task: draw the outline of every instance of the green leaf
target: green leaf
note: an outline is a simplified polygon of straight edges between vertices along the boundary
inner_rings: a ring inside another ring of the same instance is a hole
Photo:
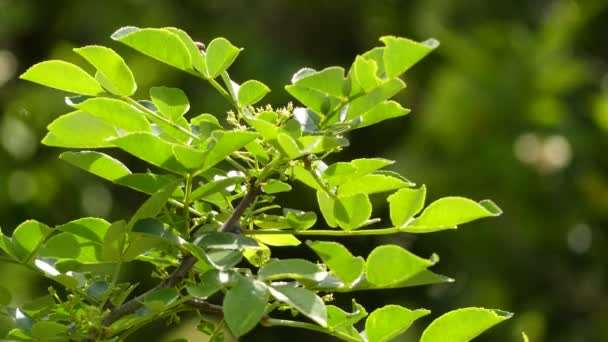
[[[351,180],[353,175],[357,172],[357,168],[350,163],[346,162],[336,162],[328,167],[322,174],[322,179],[328,182],[328,185],[332,188],[336,186]]]
[[[240,52],[242,50],[232,45],[227,39],[219,37],[212,40],[208,45],[206,50],[207,76],[214,79],[227,69],[234,61]]]
[[[162,209],[178,186],[182,180],[176,180],[163,188],[159,191],[155,193],[142,204],[132,217],[127,226],[132,227],[138,221],[147,218],[153,218],[160,213]]]
[[[323,327],[327,327],[327,311],[322,299],[313,292],[304,288],[288,286],[276,286],[272,287],[269,287],[270,293],[278,300],[290,306],[306,316],[318,324]]]
[[[405,88],[405,83],[398,79],[392,79],[370,91],[370,92],[351,101],[345,118],[347,121],[362,115],[371,110],[379,104],[389,99],[400,91]]]
[[[238,250],[246,248],[259,248],[258,244],[253,238],[234,233],[222,232],[211,232],[201,236],[195,243],[205,250],[211,249],[234,250]]]
[[[130,170],[123,164],[119,161],[103,153],[91,151],[81,151],[79,152],[65,152],[60,155],[59,158],[64,160],[73,165],[105,179],[115,182],[121,178],[131,174]]]
[[[177,35],[182,41],[187,48],[190,54],[191,59],[193,68],[202,74],[206,69],[205,58],[203,54],[199,48],[189,35],[184,31],[180,29],[172,27],[165,27],[164,29],[173,33]]]
[[[177,34],[164,29],[152,28],[146,28],[142,29],[134,27],[123,27],[112,34],[112,39],[120,42],[142,53],[167,64],[182,70],[190,70],[192,65],[191,57],[188,48]]]
[[[347,248],[337,242],[325,241],[308,241],[307,244],[321,259],[328,267],[332,273],[342,281],[346,286],[350,286],[354,282],[362,276],[365,266],[365,260],[361,257],[354,257]]]
[[[173,175],[158,175],[151,173],[140,174],[142,173],[133,174],[127,175],[117,180],[116,179],[116,184],[122,185],[142,192],[147,194],[151,194],[155,193],[176,179]]]
[[[102,244],[96,241],[94,242],[88,238],[65,232],[54,235],[54,236],[49,239],[39,253],[40,257],[59,259],[68,259],[75,260],[82,264],[100,263],[100,262],[104,261],[103,255]]]
[[[426,208],[419,217],[414,220],[408,227],[404,228],[404,231],[416,233],[421,233],[432,232],[445,229],[454,229],[457,225],[482,218],[501,215],[502,211],[493,202],[485,200],[478,203],[469,199],[461,197],[446,197],[435,201]]]
[[[366,264],[366,277],[369,282],[377,286],[383,287],[402,282],[434,264],[438,260],[429,260],[421,258],[406,250],[396,245],[384,245],[376,248],[369,254]]]
[[[326,305],[328,316],[328,321],[327,321],[329,329],[334,329],[342,327],[349,327],[358,322],[362,319],[366,317],[368,314],[363,306],[359,304],[353,299],[352,304],[353,313],[346,312],[339,308],[335,306],[331,305]]]
[[[117,262],[121,262],[123,258],[123,253],[125,245],[126,235],[126,221],[117,221],[112,224],[108,229],[105,236],[102,249],[102,253],[105,260],[110,261]]]
[[[223,302],[224,318],[232,334],[237,338],[245,334],[253,329],[264,315],[267,301],[269,297],[266,285],[261,282],[240,276],[237,284],[228,291],[225,296]],[[246,309],[242,306],[246,303]]]
[[[173,153],[173,145],[150,133],[144,132],[140,133],[130,133],[118,138],[110,139],[111,143],[136,157],[156,166],[160,167],[178,174],[184,174],[187,170],[178,162]]]
[[[478,336],[483,332],[493,326],[511,317],[513,314],[504,311],[480,308],[463,308],[446,313],[433,321],[426,329],[423,333],[420,342],[432,342],[445,340],[445,336],[450,336],[450,341],[457,342],[466,342]]]
[[[363,176],[372,172],[383,168],[390,165],[394,164],[394,161],[386,159],[380,158],[362,158],[358,159],[355,159],[350,162],[351,165],[355,166],[357,170],[356,175],[358,177]]]
[[[271,90],[264,84],[256,80],[249,80],[241,85],[238,91],[238,103],[242,106],[250,106],[260,101]]]
[[[112,126],[126,132],[138,132],[143,131],[150,132],[151,128],[150,124],[144,116],[144,113],[125,102],[115,99],[100,97],[96,97],[73,105],[74,107],[94,116]]]
[[[267,263],[258,270],[258,276],[260,280],[271,281],[283,279],[308,280],[314,282],[318,282],[325,278],[328,274],[319,265],[303,259],[284,259],[282,260],[274,260]]]
[[[142,235],[143,237],[152,238],[156,240],[174,245],[180,245],[182,242],[182,240],[174,234],[171,230],[166,228],[164,224],[156,219],[151,217],[141,219],[134,223],[131,231],[131,235],[130,242],[132,243],[135,237]]]
[[[12,243],[15,254],[23,263],[28,263],[38,250],[46,238],[53,232],[51,228],[44,224],[34,220],[27,220],[18,226],[14,231],[12,237]]]
[[[135,92],[137,88],[133,74],[121,56],[111,49],[106,47],[93,45],[75,49],[73,50],[84,58],[96,68],[101,75],[103,75],[102,80],[107,80],[108,84],[102,82],[102,86],[115,95],[126,96],[130,96]]]
[[[164,310],[179,298],[179,294],[177,289],[173,288],[162,288],[145,295],[143,302],[143,304],[153,312],[160,312]]]
[[[54,120],[48,127],[49,131],[42,141],[42,143],[48,146],[71,148],[92,148],[113,147],[112,143],[108,142],[109,139],[118,135],[114,127],[107,123],[87,113],[80,111],[74,111],[63,115]],[[78,135],[73,133],[78,131]]]
[[[73,64],[58,60],[49,60],[34,65],[21,75],[20,78],[49,87],[74,93],[86,95],[97,95],[103,93],[104,91],[97,81],[83,70],[77,66]]]
[[[190,105],[186,95],[180,88],[172,88],[162,86],[164,87],[154,87],[150,88],[150,96],[152,101],[161,113],[172,121],[175,121],[189,111]]]
[[[255,139],[258,135],[252,132],[234,131],[216,131],[211,135],[216,141],[207,154],[202,171],[206,170],[222,161],[236,151],[242,148]]]
[[[387,305],[371,313],[367,319],[365,325],[365,332],[369,342],[383,342],[392,340],[408,329],[415,320],[430,313],[430,311],[422,309],[412,310],[396,305]],[[450,336],[448,331],[444,331],[444,336]],[[432,340],[434,341],[438,341],[442,339]]]
[[[66,335],[68,330],[68,326],[63,325],[56,322],[50,321],[37,321],[32,327],[31,335],[36,339],[56,339],[61,336]]]
[[[287,192],[291,191],[292,187],[288,184],[277,180],[270,180],[262,185],[262,189],[265,193],[269,194],[273,194],[283,192]]]
[[[284,88],[288,91],[287,92],[311,110],[318,114],[328,114],[337,108],[342,102],[340,99],[334,97],[330,97],[318,90],[305,87],[301,85],[289,85]]]
[[[386,45],[384,50],[383,59],[387,78],[391,78],[396,77],[405,72],[439,45],[439,42],[433,39],[420,43],[404,38],[390,36],[386,36],[379,39]]]
[[[522,332],[522,336],[523,342],[529,342],[529,339],[526,333],[524,332]]]
[[[396,227],[402,227],[415,215],[421,211],[424,206],[426,195],[426,188],[424,185],[418,189],[401,189],[388,197],[387,200],[389,204],[391,222]]]
[[[285,213],[286,212],[285,216],[288,223],[290,227],[298,231],[302,231],[311,228],[316,223],[317,217],[315,212],[308,212],[297,210],[284,208]]]
[[[407,114],[411,111],[409,109],[405,109],[398,103],[394,101],[385,101],[376,105],[368,111],[361,115],[360,119],[361,119],[360,123],[356,125],[356,128],[360,128],[369,126],[380,122],[385,120],[402,116]]]
[[[205,255],[208,261],[211,265],[217,269],[224,270],[229,269],[237,265],[242,259],[243,255],[242,251],[236,250],[209,250]]]
[[[335,216],[334,212],[334,208],[336,200],[333,198],[323,190],[317,190],[316,194],[318,203],[319,204],[319,208],[328,226],[334,228],[338,226],[338,223]]]
[[[359,177],[350,177],[349,181],[338,187],[338,196],[346,196],[358,193],[372,194],[390,191],[410,186],[411,184],[393,176],[381,174],[370,174]]]
[[[299,122],[304,132],[308,132],[312,133],[317,131],[320,120],[319,115],[307,108],[298,107],[293,110],[293,118]]]
[[[353,65],[354,77],[356,81],[362,88],[366,92],[368,92],[376,87],[380,85],[381,81],[377,75],[377,71],[378,67],[374,60],[367,59],[361,56],[357,56]]]
[[[379,286],[371,283],[364,277],[359,281],[356,284],[350,291],[354,291],[365,290],[401,288],[408,287],[437,284],[450,283],[455,281],[453,279],[442,275],[436,274],[426,269],[417,273],[411,277],[399,282],[388,285]],[[343,289],[335,289],[339,291]]]
[[[315,90],[324,94],[325,95],[340,98],[344,97],[345,78],[344,77],[344,69],[340,67],[330,67],[320,71],[316,71],[308,74],[298,79],[294,84],[297,86]]]
[[[250,264],[256,267],[260,267],[269,261],[271,256],[271,252],[270,248],[266,245],[260,242],[260,248],[254,249],[245,249],[243,252],[244,257],[247,259]]]
[[[57,226],[56,229],[76,235],[97,243],[103,243],[104,237],[106,232],[110,225],[110,223],[105,220],[100,218],[87,217],[71,221],[65,224]]]
[[[288,234],[260,234],[255,236],[255,239],[267,245],[274,246],[297,246],[301,244],[301,241],[297,239],[294,235]]]
[[[333,214],[338,225],[345,230],[353,230],[362,226],[370,219],[372,211],[372,205],[368,196],[363,193],[357,193],[357,194],[346,196],[339,196],[338,200],[334,201],[333,208]]]
[[[191,197],[193,201],[225,190],[227,188],[243,182],[247,179],[241,176],[236,176],[234,177],[229,177],[210,182],[207,183],[197,188],[192,192]]]
[[[295,159],[299,157],[303,154],[298,145],[296,141],[289,135],[285,133],[279,133],[277,137],[278,147],[281,152],[289,159]]]
[[[187,288],[188,293],[193,296],[202,299],[206,299],[212,295],[220,290],[223,286],[222,282],[220,279],[220,272],[216,270],[211,270],[206,272],[200,277],[200,281],[197,285],[189,286]],[[222,276],[227,274],[223,273]]]

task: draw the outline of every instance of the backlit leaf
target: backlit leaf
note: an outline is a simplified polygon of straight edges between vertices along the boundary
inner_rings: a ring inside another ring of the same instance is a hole
[[[103,79],[109,82],[108,86],[101,84],[109,91],[117,95],[126,96],[131,96],[135,91],[137,87],[133,75],[131,71],[121,56],[111,49],[103,46],[92,45],[74,49],[74,51],[86,59],[90,63],[103,75]]]
[[[79,94],[88,95],[97,95],[105,92],[96,80],[79,67],[73,64],[58,60],[52,60],[39,63],[31,67],[24,73],[19,78],[26,80],[53,88]]]
[[[363,274],[365,266],[365,260],[361,257],[354,257],[347,248],[337,242],[325,241],[318,241],[310,242],[306,242],[329,268],[331,272],[343,282],[347,286],[349,286]]]
[[[59,158],[64,160],[73,165],[87,171],[100,177],[114,182],[121,178],[131,174],[130,170],[123,164],[119,161],[103,153],[91,151],[82,151],[78,152],[65,152],[60,155]]]
[[[87,113],[80,111],[76,111],[62,115],[55,120],[47,127],[49,131],[42,141],[43,144],[50,146],[70,148],[94,148],[111,147],[114,145],[107,140],[118,135],[114,127],[107,123]],[[77,132],[80,134],[73,134]]]
[[[345,230],[353,230],[362,226],[370,219],[372,211],[372,206],[369,197],[363,193],[357,193],[357,194],[345,196],[339,196],[337,200],[334,201],[333,206],[333,214],[338,225]]]
[[[390,36],[386,36],[379,39],[386,45],[384,50],[383,59],[387,77],[390,78],[396,77],[403,73],[437,47],[439,44],[436,40],[432,39],[420,43],[404,38]]]
[[[513,314],[504,311],[480,308],[463,308],[446,313],[433,321],[426,329],[423,333],[420,342],[426,342],[445,341],[446,336],[450,337],[449,342],[466,342],[478,336],[483,332],[493,326],[511,317]]]
[[[369,342],[383,342],[392,340],[408,329],[415,320],[430,313],[430,311],[422,309],[412,310],[396,305],[388,305],[372,312],[366,320],[365,328],[365,332]],[[444,332],[445,336],[449,336],[449,332]]]
[[[408,220],[421,211],[424,206],[426,195],[426,188],[424,185],[418,189],[401,189],[388,197],[387,200],[389,203],[390,215],[392,224],[396,227],[402,227]]]
[[[137,157],[151,164],[179,174],[184,174],[187,170],[178,162],[173,154],[173,148],[171,144],[150,133],[140,132],[142,133],[130,133],[121,137],[110,140],[112,144]]]
[[[315,322],[323,327],[327,327],[327,311],[325,305],[319,296],[318,296],[313,292],[304,288],[289,286],[276,286],[274,287],[269,287],[270,293],[278,300],[289,305]]]
[[[241,106],[250,106],[260,101],[271,90],[264,84],[256,80],[250,80],[243,83],[239,88],[237,97],[238,101]]]
[[[303,259],[283,259],[279,260],[274,260],[267,263],[258,270],[258,277],[262,280],[277,280],[284,279],[307,280],[316,282],[320,281],[327,276],[327,272],[323,271],[319,265]]]
[[[226,38],[216,38],[209,43],[206,50],[207,76],[211,78],[216,78],[232,64],[240,52],[242,50],[232,45]]]
[[[366,262],[366,277],[369,282],[375,285],[383,287],[402,282],[434,264],[437,260],[429,260],[421,258],[406,250],[396,245],[384,245],[375,248],[369,255]]]
[[[127,103],[120,100],[102,97],[92,98],[80,103],[74,104],[74,107],[96,117],[114,127],[126,132],[138,132],[143,131],[147,132],[151,131],[150,125],[144,116],[144,113]]]
[[[160,87],[152,87],[150,90],[150,96],[152,101],[160,112],[167,118],[174,121],[183,116],[189,110],[190,106],[188,99],[185,93],[180,88]]]

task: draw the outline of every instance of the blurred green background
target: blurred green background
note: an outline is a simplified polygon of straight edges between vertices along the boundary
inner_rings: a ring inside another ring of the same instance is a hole
[[[379,243],[398,243],[425,257],[436,251],[443,258],[435,270],[456,278],[455,284],[358,294],[356,299],[370,310],[387,303],[398,303],[413,308],[423,307],[433,310],[433,317],[422,318],[401,341],[413,340],[436,315],[465,305],[499,308],[516,313],[513,318],[480,337],[477,341],[521,341],[520,331],[527,331],[531,341],[608,341],[608,38],[608,1],[515,0],[511,1],[386,0],[362,1],[130,0],[126,1],[0,0],[0,222],[6,235],[22,221],[33,217],[52,226],[86,215],[114,220],[127,217],[144,197],[92,177],[56,159],[60,151],[39,144],[48,123],[69,109],[62,103],[65,94],[15,79],[30,65],[48,59],[62,59],[89,67],[70,50],[81,45],[98,44],[109,46],[121,53],[132,67],[140,87],[136,97],[144,97],[149,86],[165,85],[185,88],[193,105],[191,113],[210,112],[222,117],[229,106],[205,83],[118,45],[108,37],[115,29],[127,25],[148,27],[177,26],[204,42],[221,35],[245,49],[230,72],[235,80],[259,79],[275,90],[264,100],[279,105],[291,100],[282,88],[300,67],[350,66],[356,55],[378,45],[379,36],[391,34],[422,40],[433,37],[441,41],[441,47],[406,74],[407,89],[395,99],[414,110],[410,115],[355,132],[350,137],[352,146],[339,158],[384,157],[397,160],[396,169],[429,189],[429,200],[450,195],[461,195],[476,199],[492,198],[505,210],[501,217],[465,225],[458,230],[419,236],[393,236],[380,239],[358,238],[341,240],[363,256]],[[50,284],[17,266],[0,264],[3,285],[12,289],[15,305],[42,294]],[[304,331],[258,328],[244,341],[332,341],[328,337]],[[169,341],[173,335],[161,322],[134,336],[132,340]],[[312,193],[285,199],[303,208],[312,207]],[[132,277],[151,271],[143,266],[130,269]],[[348,296],[338,295],[337,303],[348,306]],[[312,254],[304,247],[295,252],[308,257]],[[202,335],[192,334],[192,341],[200,340]]]

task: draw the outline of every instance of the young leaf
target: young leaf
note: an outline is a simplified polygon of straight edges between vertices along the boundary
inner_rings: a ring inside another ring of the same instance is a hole
[[[370,219],[372,211],[372,205],[368,196],[363,193],[357,193],[357,194],[346,196],[339,196],[338,200],[334,201],[333,208],[333,214],[338,225],[345,230],[353,230],[362,226]]]
[[[242,50],[232,45],[226,38],[217,38],[212,40],[207,47],[206,56],[207,77],[211,78],[215,78],[227,69],[234,61],[240,52]]]
[[[372,194],[390,191],[410,186],[412,184],[393,176],[381,174],[370,174],[359,177],[352,177],[338,188],[338,196],[347,196],[359,193]]]
[[[200,73],[204,73],[206,69],[205,58],[203,54],[197,45],[187,33],[180,29],[172,27],[163,28],[177,35],[182,41],[187,48],[190,54],[191,59],[193,68]]]
[[[29,262],[45,240],[53,231],[46,225],[34,220],[28,220],[19,225],[14,231],[12,237],[12,241],[13,249],[16,255],[21,261],[26,263]]]
[[[305,87],[301,85],[296,84],[284,86],[287,92],[307,107],[316,113],[323,115],[328,114],[337,108],[342,102],[340,99],[334,97],[328,96],[321,91]]]
[[[289,286],[275,286],[273,287],[269,287],[270,293],[278,300],[289,305],[318,324],[323,327],[327,327],[327,310],[322,300],[313,292],[304,288]]]
[[[316,223],[317,217],[315,212],[307,212],[285,208],[284,211],[286,212],[285,216],[288,223],[290,227],[298,231],[302,231],[311,228]]]
[[[108,139],[117,136],[115,128],[109,124],[89,114],[82,111],[75,111],[70,113],[62,115],[55,120],[47,127],[49,131],[42,141],[42,143],[48,146],[71,148],[94,148],[113,147],[112,143],[108,142]],[[77,132],[80,134],[73,134]]]
[[[361,128],[369,126],[378,123],[382,121],[401,116],[408,114],[410,111],[409,109],[405,109],[398,103],[394,101],[385,101],[376,105],[368,111],[361,115],[360,119],[360,123],[356,124],[356,128]]]
[[[396,227],[402,227],[408,220],[421,211],[424,206],[426,195],[426,188],[424,185],[418,189],[401,189],[388,197],[387,200],[389,202],[390,216],[392,224]]]
[[[180,88],[160,87],[152,87],[150,90],[150,96],[153,103],[163,115],[173,121],[175,121],[189,111],[190,105],[188,99],[185,93]]]
[[[65,152],[60,155],[59,158],[64,160],[73,165],[87,171],[100,177],[114,182],[121,178],[131,174],[130,170],[123,164],[119,161],[103,153],[91,151],[82,151],[78,152]]]
[[[55,235],[50,238],[41,249],[39,254],[41,257],[59,259],[69,259],[78,261],[80,264],[99,263],[104,260],[103,259],[102,243],[97,241],[94,242],[88,238],[83,237],[70,233],[64,232]],[[107,233],[107,228],[105,232]]]
[[[143,131],[150,132],[151,128],[149,123],[144,116],[144,113],[135,108],[127,103],[120,100],[102,97],[92,98],[80,103],[74,104],[74,107],[94,116],[119,129],[126,132],[138,132]]]
[[[121,262],[123,258],[123,254],[125,245],[126,235],[126,221],[117,221],[112,224],[108,229],[105,235],[102,249],[102,253],[104,260],[115,262]]]
[[[383,59],[387,78],[391,78],[396,77],[408,70],[412,66],[424,57],[440,44],[437,41],[433,39],[420,43],[404,38],[390,36],[386,36],[379,39],[386,45],[384,50]]]
[[[483,332],[493,326],[511,317],[513,314],[504,311],[480,308],[463,308],[446,313],[433,321],[426,329],[423,333],[420,342],[433,342],[443,340],[445,336],[450,336],[450,341],[457,342],[466,342],[478,336]]]
[[[361,56],[357,56],[353,65],[353,74],[356,81],[362,88],[366,92],[368,92],[379,85],[381,82],[377,75],[377,71],[378,67],[374,60],[367,59]]]
[[[19,78],[49,87],[74,93],[94,96],[103,93],[103,89],[95,79],[77,66],[63,61],[54,60],[38,63],[31,67],[24,73]]]
[[[169,305],[174,302],[179,298],[179,294],[176,288],[162,288],[149,293],[144,297],[143,304],[154,312],[159,312],[165,309]]]
[[[432,232],[445,229],[454,229],[457,225],[482,218],[501,215],[502,211],[494,203],[488,200],[482,201],[478,203],[469,199],[460,197],[446,197],[435,201],[428,206],[419,217],[414,220],[404,231],[416,233],[421,233]]]
[[[400,91],[405,88],[405,84],[399,79],[392,79],[375,88],[371,91],[362,96],[358,97],[351,101],[346,115],[345,120],[350,120],[365,114],[379,104],[389,99]]]
[[[123,27],[112,34],[112,39],[120,42],[142,53],[167,64],[182,70],[188,70],[192,69],[192,62],[189,50],[178,35],[165,29],[149,28]]]
[[[388,305],[372,312],[367,319],[365,325],[365,332],[369,342],[384,342],[392,340],[408,329],[415,320],[430,313],[430,311],[422,309],[414,310],[410,310],[397,305]],[[450,334],[445,331],[446,336]]]
[[[294,235],[288,234],[260,234],[255,236],[255,239],[267,245],[274,246],[297,246],[301,244],[301,241],[297,239]]]
[[[329,268],[333,274],[341,280],[346,286],[350,286],[354,282],[363,274],[365,263],[364,259],[361,257],[354,257],[347,248],[337,242],[325,241],[308,241],[307,244],[321,259]]]
[[[239,276],[236,285],[229,290],[224,297],[223,304],[224,318],[228,327],[232,333],[237,338],[244,335],[255,327],[263,316],[265,311],[265,307],[269,297],[267,288],[264,283],[241,276]],[[242,306],[246,303],[246,309]]]
[[[402,282],[434,264],[437,260],[429,260],[421,258],[406,250],[396,245],[384,245],[376,248],[369,254],[366,264],[366,280],[377,286],[384,287]]]
[[[260,101],[271,90],[264,84],[256,80],[249,80],[244,83],[239,87],[238,94],[238,103],[242,106],[250,106]]]
[[[178,174],[184,174],[186,171],[183,165],[178,162],[173,153],[173,145],[150,133],[144,132],[138,133],[130,133],[118,138],[114,138],[109,141],[116,146],[138,158],[150,163],[151,164],[160,167]]]
[[[328,226],[334,228],[338,226],[338,224],[334,212],[334,208],[336,200],[329,195],[323,190],[321,189],[316,192],[317,201],[319,205],[319,208]]]
[[[258,277],[262,280],[268,281],[269,280],[291,279],[300,280],[307,280],[315,282],[318,282],[322,280],[327,276],[327,272],[323,271],[319,265],[303,259],[284,259],[282,260],[275,260],[267,263],[258,270]]]
[[[287,192],[291,190],[292,188],[289,184],[276,180],[270,180],[270,181],[262,185],[262,189],[265,193],[269,194],[273,194],[283,192]]]
[[[101,79],[108,82],[108,85],[102,82],[102,86],[115,95],[126,96],[131,96],[135,91],[137,87],[132,72],[120,55],[110,48],[94,45],[74,49],[74,51],[80,55],[93,65],[103,77]]]
[[[32,336],[35,340],[55,340],[61,337],[67,338],[66,334],[68,331],[69,327],[59,323],[52,321],[39,321],[33,324],[31,332]]]
[[[336,98],[340,98],[344,97],[345,78],[344,77],[344,69],[340,67],[330,67],[317,72],[312,72],[298,79],[294,84],[295,86],[311,89],[320,92],[327,96],[331,96]]]
[[[368,313],[363,306],[359,304],[353,299],[352,304],[353,313],[346,312],[339,308],[335,306],[331,305],[326,305],[328,316],[328,321],[327,321],[329,329],[336,329],[336,328],[352,326],[362,319],[366,317]]]
[[[69,233],[100,244],[103,243],[104,238],[107,231],[111,224],[104,219],[88,217],[84,218],[78,219],[56,227],[57,230]]]
[[[222,161],[236,151],[242,148],[255,139],[258,135],[254,132],[232,131],[216,131],[211,135],[216,141],[209,151],[201,171],[207,170],[208,169]]]
[[[361,158],[357,159],[351,160],[350,164],[356,167],[357,171],[355,175],[358,177],[363,176],[372,172],[383,168],[390,165],[394,164],[394,161],[386,159],[380,158]]]
[[[328,182],[328,184],[331,188],[349,181],[353,178],[352,176],[357,172],[357,168],[353,164],[345,162],[336,162],[328,167],[322,174],[322,179]]]

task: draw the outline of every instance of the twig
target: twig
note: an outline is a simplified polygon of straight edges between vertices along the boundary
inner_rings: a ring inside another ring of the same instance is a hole
[[[149,294],[157,290],[164,288],[170,288],[175,286],[181,282],[188,274],[198,260],[194,255],[185,255],[178,266],[168,278],[155,287],[145,293],[138,296],[112,310],[102,321],[102,325],[106,328],[123,317],[133,313],[143,306],[143,299]],[[256,184],[256,179],[252,179],[250,182],[249,190],[245,196],[241,200],[235,209],[219,230],[222,232],[240,232],[240,227],[239,220],[249,206],[255,199],[261,190]],[[215,306],[206,306],[199,301],[195,300],[195,305],[204,306],[207,308],[212,308]]]

